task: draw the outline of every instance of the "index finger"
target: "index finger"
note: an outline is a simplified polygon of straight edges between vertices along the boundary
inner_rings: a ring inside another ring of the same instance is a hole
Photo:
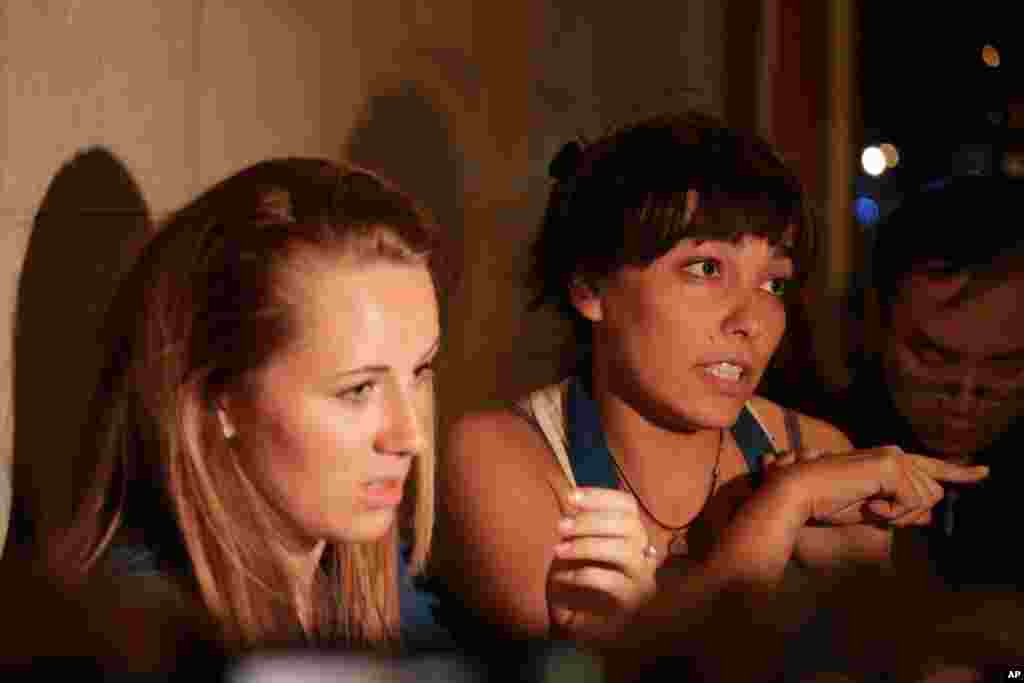
[[[989,475],[989,468],[985,466],[965,466],[921,455],[908,454],[913,460],[915,465],[935,480],[956,483],[971,483],[980,481]]]
[[[598,487],[577,487],[568,493],[568,500],[573,507],[582,510],[616,510],[626,512],[633,512],[637,510],[636,500],[632,495],[620,490]]]

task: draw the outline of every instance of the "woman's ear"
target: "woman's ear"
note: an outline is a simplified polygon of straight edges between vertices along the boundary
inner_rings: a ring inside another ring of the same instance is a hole
[[[582,276],[574,276],[569,286],[570,300],[581,316],[593,323],[599,322],[603,319],[602,300],[597,287],[585,281]]]

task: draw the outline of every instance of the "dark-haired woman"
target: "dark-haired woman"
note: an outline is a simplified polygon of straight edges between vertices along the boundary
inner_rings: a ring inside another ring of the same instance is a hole
[[[764,142],[697,113],[654,118],[620,130],[586,146],[568,144],[551,167],[556,180],[534,252],[532,276],[539,302],[556,303],[575,323],[581,361],[574,375],[531,394],[509,409],[465,416],[452,430],[442,484],[444,545],[437,559],[446,582],[478,616],[512,634],[542,637],[567,636],[588,647],[651,658],[686,652],[679,637],[702,619],[702,608],[731,588],[759,595],[777,588],[790,561],[812,569],[888,562],[892,526],[923,523],[942,494],[941,481],[974,481],[986,473],[886,448],[854,453],[846,437],[830,425],[786,410],[756,395],[757,385],[785,330],[787,301],[813,265],[816,238],[798,181]]]

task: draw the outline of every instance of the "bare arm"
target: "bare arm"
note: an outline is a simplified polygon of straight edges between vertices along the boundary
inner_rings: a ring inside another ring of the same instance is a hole
[[[634,622],[635,628],[620,643],[635,663],[677,653],[689,643],[692,654],[704,657],[715,638],[703,637],[708,622],[722,626],[717,597],[722,594],[739,598],[731,604],[740,611],[725,616],[765,614],[768,635],[785,625],[790,606],[774,598],[787,563],[805,541],[809,521],[867,528],[867,521],[878,520],[897,525],[918,523],[941,496],[940,481],[971,482],[987,477],[987,469],[962,467],[888,448],[827,455],[770,473],[764,484],[738,511],[732,523],[721,533],[706,562],[685,576],[659,586],[658,596]],[[850,547],[878,548],[869,541],[857,546],[845,538]]]
[[[637,611],[655,592],[656,557],[648,551],[649,541],[634,497],[616,489],[573,487],[533,427],[518,416],[507,413],[492,413],[464,419],[453,429],[445,499],[450,503],[444,554],[448,581],[488,620],[521,636],[547,636],[555,627],[560,635],[596,645],[616,638]],[[456,555],[462,558],[457,572]]]
[[[486,619],[520,636],[545,637],[551,632],[550,577],[560,566],[554,549],[561,539],[558,522],[567,512],[564,502],[571,487],[543,439],[527,421],[508,411],[467,415],[452,428],[439,481],[439,535],[434,564],[449,586]],[[804,521],[782,491],[761,495],[743,506],[708,558],[682,579],[662,583],[657,596],[637,617],[655,630],[680,625],[680,613],[703,604],[725,586],[754,583],[770,588],[780,580]]]
[[[546,637],[551,631],[550,582],[557,544],[564,539],[557,523],[566,513],[569,485],[540,435],[523,419],[510,413],[501,412],[465,417],[453,428],[440,481],[440,535],[434,559],[447,584],[487,619],[519,636]],[[648,660],[664,654],[679,654],[681,641],[692,642],[721,595],[740,594],[743,600],[770,600],[808,520],[843,516],[843,524],[859,523],[863,507],[896,519],[928,509],[934,496],[920,494],[922,481],[934,489],[935,479],[970,480],[984,475],[966,468],[885,450],[831,457],[789,468],[769,480],[738,511],[703,563],[659,583],[656,596],[641,606],[625,629],[596,645]]]
[[[562,513],[559,502],[570,487],[538,433],[522,418],[507,411],[465,416],[452,427],[439,481],[439,538],[435,553],[436,567],[448,585],[489,621],[519,636],[542,637],[548,635],[550,618],[546,597],[546,581],[554,556],[554,548],[560,539],[557,525]]]
[[[513,636],[542,638],[565,631],[551,616],[560,599],[556,579],[566,562],[556,557],[555,547],[562,539],[557,523],[564,515],[570,485],[540,435],[520,416],[503,412],[467,416],[454,425],[439,480],[439,531],[434,563],[447,585],[484,618]],[[582,638],[586,644],[611,656],[606,665],[647,666],[665,654],[679,654],[681,639],[699,648],[709,615],[721,613],[720,593],[733,588],[745,597],[750,586],[762,587],[764,596],[775,588],[789,559],[803,521],[785,489],[746,502],[706,561],[689,572],[658,583],[657,594],[629,614],[630,620],[594,638]]]

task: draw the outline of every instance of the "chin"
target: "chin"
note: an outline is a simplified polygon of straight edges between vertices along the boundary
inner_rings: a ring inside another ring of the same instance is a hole
[[[336,542],[349,543],[373,543],[385,537],[390,531],[394,525],[396,516],[394,509],[375,511],[364,511],[355,514],[351,524],[344,528],[332,530],[331,539]]]
[[[688,404],[688,409],[680,414],[688,414],[695,418],[695,423],[707,428],[729,428],[734,425],[747,402],[753,397],[753,392],[749,386],[739,387],[729,393],[714,391],[696,391],[691,395],[679,398]]]
[[[677,428],[685,430],[702,429],[731,429],[736,422],[745,402],[741,401],[735,401],[709,400],[703,410],[694,410],[688,407],[675,411],[676,418],[673,422]]]
[[[708,428],[731,428],[737,420],[747,401],[747,396],[740,397],[717,395],[706,396],[702,403],[701,410],[693,411],[695,417],[699,417],[703,425]]]
[[[671,431],[689,431],[707,429],[724,429],[733,427],[750,394],[744,391],[734,395],[710,391],[705,384],[698,382],[680,382],[674,385],[663,383],[655,389],[644,391],[638,390],[627,394],[634,409],[649,421],[664,429]]]

